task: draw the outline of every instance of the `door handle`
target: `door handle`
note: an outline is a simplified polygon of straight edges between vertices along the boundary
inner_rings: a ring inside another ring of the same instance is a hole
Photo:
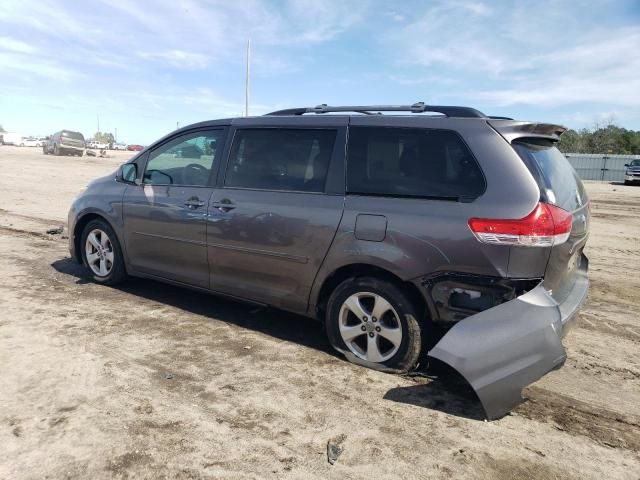
[[[222,212],[225,213],[235,208],[235,204],[228,199],[223,199],[219,201],[220,202],[216,201],[212,202],[212,206]]]
[[[194,197],[189,198],[184,204],[187,208],[194,209],[196,209],[204,206],[205,202],[201,201],[199,198],[194,196]]]

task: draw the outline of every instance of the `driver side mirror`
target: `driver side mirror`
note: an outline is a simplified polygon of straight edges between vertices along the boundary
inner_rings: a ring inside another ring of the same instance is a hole
[[[626,167],[629,167],[631,165],[627,163],[623,165]]]
[[[137,165],[134,163],[127,163],[120,166],[117,172],[116,176],[116,180],[125,183],[136,185],[140,184],[137,180]]]

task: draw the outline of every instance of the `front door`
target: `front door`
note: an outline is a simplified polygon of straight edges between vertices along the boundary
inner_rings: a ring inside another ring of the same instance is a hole
[[[344,194],[326,194],[325,184],[335,145],[336,155],[343,155],[344,145],[337,147],[337,129],[271,128],[236,129],[224,180],[211,198],[207,223],[207,236],[212,289],[293,310],[302,311],[306,310],[309,292],[316,274],[332,242],[342,215]]]
[[[225,133],[225,129],[210,129],[186,133],[170,139],[150,152],[143,175],[142,186],[128,186],[123,201],[125,243],[130,266],[136,271],[204,288],[209,288],[209,277],[206,242],[206,219],[208,203],[212,193],[211,179],[215,177]]]

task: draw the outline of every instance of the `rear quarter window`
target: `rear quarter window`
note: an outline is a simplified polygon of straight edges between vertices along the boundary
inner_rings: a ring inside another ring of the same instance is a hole
[[[449,130],[414,128],[376,127],[352,127],[349,131],[347,168],[347,193],[393,196],[473,200],[485,191],[485,180],[478,164],[467,146],[456,132]]]
[[[568,211],[574,211],[586,203],[588,199],[583,185],[577,174],[564,155],[555,147],[554,143],[544,140],[533,140],[514,141],[513,146],[528,168],[539,186],[544,200]]]

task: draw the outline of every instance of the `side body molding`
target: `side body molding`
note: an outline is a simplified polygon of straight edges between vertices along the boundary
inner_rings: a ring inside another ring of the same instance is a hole
[[[558,304],[541,285],[517,298],[469,317],[457,323],[434,347],[428,355],[444,362],[459,372],[475,390],[488,419],[493,420],[506,414],[522,401],[521,392],[523,387],[537,380],[550,371],[564,364],[566,355],[561,339],[564,320]]]

